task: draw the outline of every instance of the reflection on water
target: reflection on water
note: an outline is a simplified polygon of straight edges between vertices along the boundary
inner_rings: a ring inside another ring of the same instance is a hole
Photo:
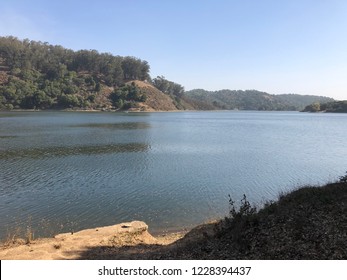
[[[74,128],[83,127],[109,129],[129,130],[132,129],[146,129],[150,128],[150,124],[146,122],[122,122],[120,123],[91,123],[74,125],[70,125],[70,127],[76,127]]]
[[[0,151],[0,159],[11,159],[28,158],[32,158],[39,159],[45,157],[58,157],[78,155],[89,155],[104,154],[136,152],[143,152],[148,149],[148,145],[143,143],[127,143],[123,144],[114,144],[95,146],[56,147],[40,148],[25,149]]]
[[[0,134],[0,139],[9,139],[17,137],[17,136],[10,135],[6,135],[2,136]]]

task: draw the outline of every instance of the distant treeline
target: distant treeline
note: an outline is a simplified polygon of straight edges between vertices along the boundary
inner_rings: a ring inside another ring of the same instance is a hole
[[[342,113],[347,113],[347,100],[345,101],[336,101],[332,102],[324,103],[315,102],[305,107],[303,111],[306,112],[323,112]]]
[[[290,94],[274,95],[268,94],[268,93],[255,90],[230,90],[208,91],[201,89],[194,89],[196,90],[186,91],[185,94],[188,99],[199,105],[199,109],[207,109],[211,110],[215,109],[236,110],[280,110],[299,111],[304,109],[309,104],[316,102],[329,102],[334,100],[327,97],[307,95]]]

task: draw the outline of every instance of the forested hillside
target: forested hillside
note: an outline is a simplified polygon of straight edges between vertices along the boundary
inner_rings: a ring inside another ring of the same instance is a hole
[[[196,90],[186,91],[185,94],[188,99],[195,104],[200,102],[201,106],[201,109],[216,109],[239,110],[292,110],[296,111],[303,110],[308,105],[314,102],[329,102],[334,100],[328,97],[305,95],[291,94],[273,95],[255,90],[230,90],[208,91],[201,89],[194,89]]]
[[[100,53],[95,50],[85,50],[75,51],[58,46],[54,46],[47,43],[25,40],[20,40],[14,37],[0,37],[0,109],[58,109],[73,108],[96,109],[113,109],[146,108],[158,110],[163,108],[150,108],[145,104],[149,95],[155,95],[158,99],[158,92],[155,92],[149,73],[150,67],[148,62],[134,57],[115,56],[108,53]],[[180,97],[184,91],[183,87],[160,77],[160,79],[172,85],[167,90],[168,99],[163,99],[171,104],[162,104],[165,108],[173,110],[180,106]],[[128,81],[143,81],[149,85],[145,93],[136,83],[127,83]],[[175,101],[171,99],[177,97]]]

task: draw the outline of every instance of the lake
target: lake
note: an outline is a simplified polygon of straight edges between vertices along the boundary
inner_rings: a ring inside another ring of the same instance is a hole
[[[7,235],[30,227],[36,237],[51,235],[55,233],[109,225],[132,220],[143,220],[149,225],[150,231],[155,233],[192,227],[200,223],[228,215],[228,194],[238,202],[245,193],[250,202],[258,206],[267,201],[277,199],[279,194],[309,184],[321,184],[338,179],[347,171],[347,114],[315,114],[292,112],[221,111],[217,112],[122,113],[90,112],[0,112],[0,238],[4,239]]]

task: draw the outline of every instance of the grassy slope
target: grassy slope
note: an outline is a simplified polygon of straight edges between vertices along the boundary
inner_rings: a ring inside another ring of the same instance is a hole
[[[323,187],[308,187],[302,188],[280,197],[279,201],[269,204],[257,213],[239,216],[233,219],[228,218],[214,225],[207,225],[194,230],[164,253],[151,254],[145,257],[151,258],[178,259],[347,259],[347,182],[341,182],[327,185]]]
[[[141,92],[142,93],[143,93],[147,96],[147,100],[139,106],[143,105],[144,109],[146,111],[166,111],[177,110],[177,107],[175,106],[173,101],[171,97],[165,94],[150,84],[142,81],[134,80],[136,81],[132,81],[128,82],[130,84],[131,82],[135,82],[136,86],[140,88]]]

